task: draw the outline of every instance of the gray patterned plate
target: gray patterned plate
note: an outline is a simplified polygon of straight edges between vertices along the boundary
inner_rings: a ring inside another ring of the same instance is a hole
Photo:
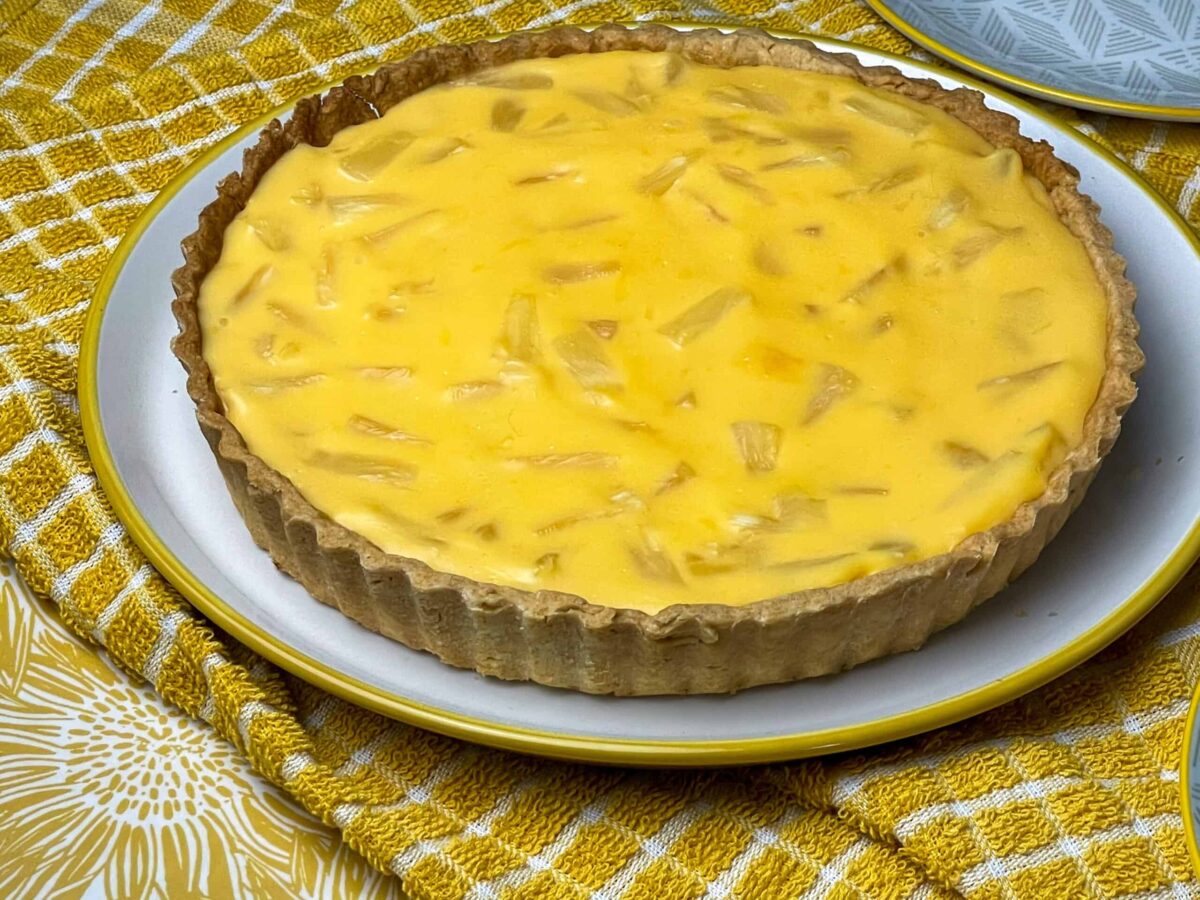
[[[1181,763],[1182,811],[1189,855],[1196,873],[1200,873],[1200,792],[1200,709],[1200,684],[1192,698],[1185,725],[1184,744],[1181,753]]]
[[[1073,106],[1140,117],[1200,121],[1200,0],[867,0],[885,19],[919,44],[965,68],[1026,93]]]

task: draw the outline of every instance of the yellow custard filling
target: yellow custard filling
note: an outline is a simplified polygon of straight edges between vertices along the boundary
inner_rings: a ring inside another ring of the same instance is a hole
[[[221,258],[203,284],[200,305],[205,354],[229,418],[258,457],[290,479],[317,509],[384,549],[478,581],[577,594],[595,603],[654,611],[675,603],[739,603],[840,582],[944,552],[1043,492],[1047,474],[1079,440],[1104,368],[1106,301],[1088,258],[1013,150],[996,150],[967,126],[930,107],[838,77],[768,67],[714,68],[655,53],[612,52],[520,62],[414,95],[375,121],[342,130],[326,148],[298,147],[275,163],[226,233]]]

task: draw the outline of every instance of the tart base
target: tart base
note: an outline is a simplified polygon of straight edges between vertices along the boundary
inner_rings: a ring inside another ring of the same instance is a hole
[[[588,32],[569,27],[461,46],[435,47],[299,103],[287,123],[272,122],[244,158],[243,169],[220,182],[217,199],[201,212],[198,230],[183,241],[184,265],[173,274],[174,311],[181,330],[172,347],[188,373],[188,393],[237,507],[257,544],[315,597],[377,632],[464,668],[506,679],[525,680],[588,692],[627,695],[718,693],[837,672],[881,656],[918,648],[935,632],[959,620],[1030,566],[1077,506],[1119,432],[1121,416],[1135,397],[1134,375],[1142,365],[1133,310],[1134,293],[1094,203],[1077,191],[1078,174],[1046,145],[1020,136],[1016,119],[986,108],[978,91],[943,89],[933,81],[909,79],[890,67],[863,67],[851,55],[824,52],[806,41],[777,39],[758,31],[681,33],[662,26],[604,27]],[[676,605],[653,614],[592,604],[579,597],[553,592],[528,592],[440,573],[420,562],[387,553],[314,509],[291,482],[253,454],[225,415],[203,352],[197,305],[201,283],[220,255],[224,230],[246,202],[268,168],[288,150],[301,143],[324,146],[339,129],[374,118],[408,96],[435,84],[518,59],[610,50],[674,51],[698,63],[721,66],[770,65],[841,75],[939,107],[999,147],[1012,147],[1047,189],[1062,221],[1085,246],[1108,300],[1107,366],[1098,395],[1086,418],[1082,440],[1050,476],[1045,492],[998,526],[969,537],[948,553],[829,588],[804,591],[740,606]]]

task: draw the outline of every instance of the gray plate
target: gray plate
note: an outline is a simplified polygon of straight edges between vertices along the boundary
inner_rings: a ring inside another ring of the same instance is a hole
[[[1186,722],[1186,730],[1181,762],[1181,780],[1183,807],[1183,814],[1189,854],[1195,872],[1200,873],[1200,844],[1197,839],[1200,834],[1200,718],[1198,706],[1200,702],[1200,685],[1192,698]]]
[[[1200,121],[1200,0],[952,0],[867,0],[883,17],[913,40],[961,66],[1020,91],[1050,100],[1090,109],[1141,117]]]
[[[99,293],[84,345],[81,392],[89,443],[101,480],[123,519],[153,561],[195,604],[236,637],[298,674],[355,701],[416,724],[473,740],[542,754],[623,763],[712,764],[786,758],[886,741],[966,717],[1030,690],[1086,658],[1130,626],[1180,577],[1197,553],[1196,519],[1200,501],[1200,353],[1200,306],[1193,297],[1200,280],[1200,252],[1189,231],[1140,181],[1085,138],[1029,106],[992,92],[988,104],[1019,117],[1026,135],[1047,139],[1082,172],[1082,189],[1097,199],[1140,288],[1139,315],[1149,362],[1122,437],[1078,513],[1031,571],[992,601],[918,651],[883,659],[837,676],[713,697],[609,698],[480,677],[371,633],[312,598],[255,547],[235,510],[185,394],[183,372],[167,346],[176,328],[169,309],[169,273],[180,261],[178,241],[194,229],[199,209],[213,198],[216,180],[239,166],[241,150],[255,140],[254,132],[237,136],[191,169],[158,199],[119,251]],[[933,77],[950,87],[964,83],[949,74],[855,47],[863,62],[895,64],[911,75]]]

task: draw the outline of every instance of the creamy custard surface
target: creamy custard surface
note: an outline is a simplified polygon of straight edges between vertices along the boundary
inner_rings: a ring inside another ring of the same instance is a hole
[[[275,163],[226,233],[221,258],[204,282],[200,302],[205,354],[228,416],[254,453],[291,480],[317,509],[386,550],[477,581],[576,594],[598,604],[655,611],[676,603],[738,604],[847,580],[945,552],[969,535],[997,524],[1044,490],[1047,475],[1079,440],[1104,369],[1106,301],[1088,258],[1014,151],[994,148],[967,126],[933,108],[843,78],[768,67],[714,68],[655,53],[611,52],[520,62],[417,94],[371,122],[342,130],[326,148],[298,147]]]

